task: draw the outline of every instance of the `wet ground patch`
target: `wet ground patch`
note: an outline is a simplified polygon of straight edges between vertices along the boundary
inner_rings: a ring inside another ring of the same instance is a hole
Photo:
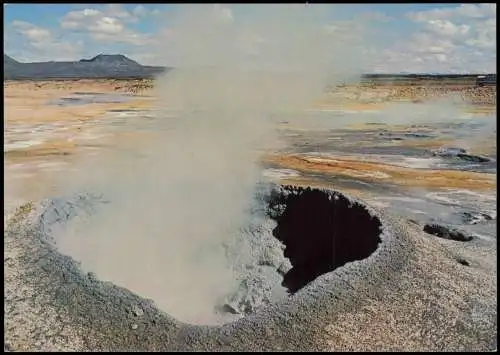
[[[133,97],[129,95],[112,93],[114,94],[106,93],[74,93],[72,96],[64,97],[48,102],[52,105],[63,106],[70,106],[91,104],[108,103],[124,103],[130,101]]]

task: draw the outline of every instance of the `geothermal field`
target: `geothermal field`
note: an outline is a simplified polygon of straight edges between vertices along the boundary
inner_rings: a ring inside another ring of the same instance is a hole
[[[472,79],[442,78],[430,82],[414,78],[403,81],[346,80],[360,74],[361,63],[353,63],[358,47],[318,34],[309,18],[292,12],[279,12],[253,26],[265,37],[280,43],[280,51],[269,47],[266,56],[247,60],[238,54],[238,36],[207,22],[210,34],[195,36],[188,25],[199,18],[196,12],[181,14],[176,25],[184,40],[179,49],[186,65],[148,79],[4,80],[4,338],[7,351],[491,351],[497,348],[497,219],[496,86],[477,87]],[[338,53],[332,63],[327,53]]]

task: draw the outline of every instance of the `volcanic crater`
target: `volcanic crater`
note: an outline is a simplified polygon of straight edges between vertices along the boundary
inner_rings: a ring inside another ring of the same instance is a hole
[[[272,235],[285,245],[284,256],[290,260],[292,267],[284,276],[283,284],[292,294],[323,274],[334,270],[349,262],[364,259],[374,252],[381,240],[379,236],[381,224],[379,220],[370,214],[363,205],[358,202],[352,201],[339,192],[318,189],[289,186],[283,186],[278,190],[274,190],[271,194],[268,202],[272,217],[277,223]]]
[[[257,196],[264,219],[256,219],[262,226],[254,226],[235,238],[236,242],[232,245],[233,255],[229,253],[227,257],[236,269],[240,270],[239,286],[219,304],[213,304],[214,312],[222,315],[224,320],[209,325],[229,323],[253,313],[259,313],[259,309],[270,304],[279,304],[283,297],[287,298],[285,289],[291,297],[302,288],[310,285],[315,279],[348,263],[367,258],[375,251],[381,241],[380,237],[382,224],[364,205],[349,198],[337,191],[309,187],[305,188],[288,185],[272,185]],[[38,218],[37,234],[58,253],[66,254],[57,247],[57,239],[51,236],[55,226],[67,224],[77,215],[93,213],[97,211],[93,206],[103,202],[101,197],[80,195],[76,199],[68,200],[61,198],[46,202]],[[82,272],[93,280],[99,279],[99,272]],[[132,288],[132,292],[148,299],[148,295]],[[259,260],[249,260],[242,257],[243,253]],[[179,318],[171,315],[179,321],[189,324],[190,320]],[[243,248],[250,248],[249,252],[241,252]],[[127,285],[117,285],[128,289]],[[63,260],[69,261],[66,255]],[[270,225],[269,219],[274,220]]]

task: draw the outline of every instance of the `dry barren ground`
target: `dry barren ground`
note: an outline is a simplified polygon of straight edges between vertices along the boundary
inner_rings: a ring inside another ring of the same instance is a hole
[[[334,314],[325,313],[320,317],[304,316],[302,324],[296,326],[303,332],[310,325],[311,334],[307,333],[322,350],[411,349],[426,350],[446,349],[447,342],[454,350],[483,350],[495,347],[489,323],[482,328],[473,329],[461,315],[462,308],[477,313],[473,300],[483,297],[478,304],[496,309],[496,305],[489,304],[496,294],[496,282],[492,277],[496,272],[496,266],[491,263],[496,254],[496,249],[486,248],[463,250],[448,242],[426,242],[414,228],[407,225],[401,228],[409,237],[409,245],[417,251],[410,256],[404,270],[403,281],[396,281],[384,274],[373,279],[377,285],[389,280],[391,292],[381,289],[377,296],[363,303],[358,313],[356,304]],[[80,160],[116,146],[132,149],[147,140],[148,133],[131,130],[112,131],[107,128],[115,123],[111,117],[122,111],[154,109],[155,102],[151,95],[151,84],[145,81],[80,80],[76,81],[33,82],[4,82],[4,136],[5,206],[7,211],[26,202],[57,194],[60,176],[77,168]],[[461,189],[484,193],[496,192],[496,174],[453,170],[414,169],[384,162],[342,157],[318,158],[289,153],[267,152],[262,161],[277,167],[308,174],[282,178],[281,182],[304,186],[333,187],[323,177],[349,178],[368,183],[382,183],[388,180],[402,188],[410,187],[434,190]],[[340,109],[352,111],[377,110],[394,101],[420,101],[431,100],[449,95],[459,99],[465,112],[481,115],[496,113],[496,88],[399,86],[374,86],[370,87],[347,87],[329,94],[313,105],[317,108]],[[26,329],[18,329],[10,324],[9,339],[13,350],[37,350],[36,342]],[[287,348],[286,337],[280,338],[270,324],[269,333],[250,336],[243,332],[240,343],[251,342],[251,337],[277,339],[281,348]],[[417,148],[437,148],[446,144],[446,140],[436,138],[428,141],[414,140],[407,144]],[[496,140],[488,139],[478,145],[476,153],[496,151]],[[458,255],[469,257],[474,267],[463,271],[454,258]],[[15,242],[9,239],[4,258],[17,261]],[[445,319],[447,335],[440,328],[441,319],[434,319],[430,313],[435,307],[440,317],[454,316],[456,320]],[[27,271],[13,264],[9,268],[9,283]],[[82,99],[87,96],[107,95],[120,99],[113,102],[107,100],[88,102]],[[80,341],[88,330],[75,327],[67,337]],[[74,343],[75,349],[98,349],[97,344]],[[366,291],[366,284],[350,283],[354,295],[357,287],[361,293]],[[363,199],[364,193],[347,186],[344,190]],[[452,346],[464,331],[468,334],[464,342]],[[220,348],[232,348],[222,335]],[[367,126],[358,125],[349,128],[362,132]],[[190,341],[187,335],[185,340],[178,330],[175,336],[186,342]],[[262,344],[262,348],[274,350],[279,348]],[[290,326],[291,333],[295,333],[293,319]],[[440,339],[433,339],[432,328]],[[109,340],[108,349],[117,343]],[[44,321],[34,314],[35,322]],[[421,329],[417,326],[421,320],[425,324]],[[134,343],[128,335],[126,344]],[[449,298],[450,302],[442,301],[442,297]],[[474,289],[483,288],[475,294]],[[152,348],[162,349],[158,344]],[[217,349],[217,344],[208,346]],[[67,99],[62,105],[61,98]],[[72,332],[80,332],[77,337]]]

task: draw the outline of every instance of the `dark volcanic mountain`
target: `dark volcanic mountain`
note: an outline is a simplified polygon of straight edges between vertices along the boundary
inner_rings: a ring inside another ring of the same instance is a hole
[[[106,78],[116,79],[151,78],[172,68],[155,66],[145,66],[121,54],[100,54],[90,59],[82,59],[78,61],[68,62],[45,62],[25,63],[19,62],[4,53],[4,80],[20,80],[24,79],[28,80],[65,79]],[[476,78],[478,74],[363,74],[360,81],[377,82],[400,82],[420,80],[427,82],[433,81],[442,83],[444,79],[452,83],[457,80],[475,82]]]
[[[12,65],[19,64],[19,62],[8,56],[9,55],[4,54],[4,64],[7,65]]]
[[[91,59],[85,59],[75,62],[49,62],[21,63],[4,54],[4,80],[35,79],[73,79],[96,78],[112,78],[116,79],[137,78],[149,78],[161,73],[169,69],[164,67],[144,66],[120,54],[110,55],[101,54]]]
[[[141,66],[140,64],[135,61],[130,59],[123,55],[118,54],[114,55],[110,55],[100,54],[95,57],[91,59],[81,59],[80,62],[83,63],[104,64],[115,65],[117,65]]]
[[[15,69],[20,63],[7,55],[4,54],[4,73],[7,72],[15,70]]]

